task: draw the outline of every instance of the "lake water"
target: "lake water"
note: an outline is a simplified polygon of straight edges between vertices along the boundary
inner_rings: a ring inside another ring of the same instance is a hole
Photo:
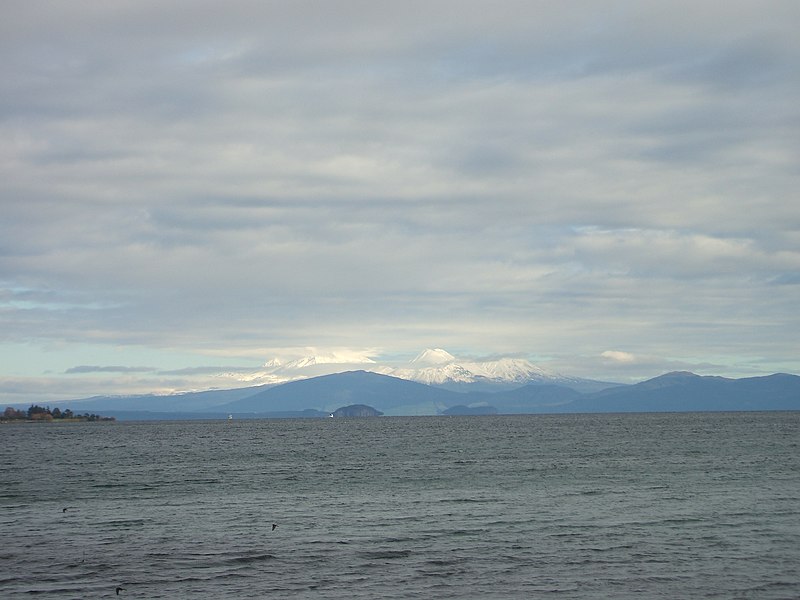
[[[0,598],[96,598],[119,596],[131,598],[435,598],[800,598],[800,413],[588,415],[217,421],[0,425]]]

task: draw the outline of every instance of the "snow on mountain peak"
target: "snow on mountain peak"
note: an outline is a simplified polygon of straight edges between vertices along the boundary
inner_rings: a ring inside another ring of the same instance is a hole
[[[478,363],[471,363],[466,366],[468,369],[479,375],[492,379],[508,381],[522,381],[552,378],[557,378],[557,375],[539,367],[527,360],[523,359],[505,357],[494,360],[485,361]]]
[[[282,366],[286,369],[298,369],[314,365],[333,364],[373,364],[376,362],[365,356],[350,354],[334,353],[310,356],[291,361]]]
[[[507,357],[485,360],[464,360],[458,359],[443,349],[427,349],[410,362],[405,368],[395,369],[392,374],[399,377],[429,384],[460,383],[474,382],[479,380],[510,383],[522,383],[533,381],[558,380],[561,376],[541,368],[525,359]]]
[[[475,375],[464,367],[454,363],[449,364],[417,368],[401,369],[395,369],[389,374],[402,379],[406,379],[430,385],[437,385],[449,382],[455,382],[468,383],[474,381]]]
[[[440,348],[428,349],[425,350],[411,361],[410,364],[418,368],[428,366],[444,365],[452,362],[456,360],[454,356],[449,353],[445,350]]]

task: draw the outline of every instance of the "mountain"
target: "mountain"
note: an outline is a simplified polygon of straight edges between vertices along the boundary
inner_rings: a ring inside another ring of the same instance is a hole
[[[463,400],[464,395],[377,373],[360,370],[334,374],[296,381],[265,389],[251,396],[222,405],[217,409],[231,413],[268,413],[312,408],[318,410],[332,412],[343,406],[357,404],[368,405],[388,415],[413,415],[436,414],[448,406],[456,404]]]
[[[577,398],[564,407],[571,412],[662,412],[717,411],[792,410],[800,410],[800,377],[786,374],[774,374],[769,376],[734,379],[715,376],[701,376],[686,372],[672,372],[634,385],[611,388]]]

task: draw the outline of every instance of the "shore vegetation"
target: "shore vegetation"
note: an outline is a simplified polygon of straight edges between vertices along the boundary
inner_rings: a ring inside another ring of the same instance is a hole
[[[84,422],[107,421],[114,421],[115,417],[108,417],[90,413],[78,414],[69,409],[62,410],[57,407],[51,410],[50,407],[44,407],[33,404],[26,410],[17,409],[13,407],[7,407],[0,417],[0,421],[5,422],[50,422],[54,421],[65,422]]]

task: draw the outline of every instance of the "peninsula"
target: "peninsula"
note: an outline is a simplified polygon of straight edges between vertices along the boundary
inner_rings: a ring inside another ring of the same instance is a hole
[[[84,422],[107,421],[115,421],[115,417],[106,417],[95,414],[86,413],[84,414],[76,414],[70,409],[61,410],[57,407],[51,410],[49,407],[43,407],[36,405],[31,405],[26,411],[7,406],[0,418],[0,422],[51,422],[55,421],[62,422]]]

